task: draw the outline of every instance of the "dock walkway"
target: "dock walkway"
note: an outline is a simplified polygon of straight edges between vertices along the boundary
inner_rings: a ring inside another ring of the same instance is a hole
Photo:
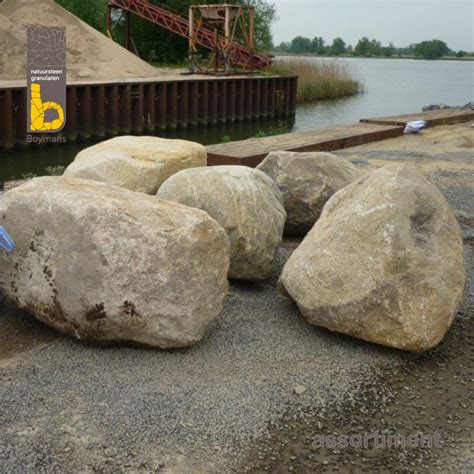
[[[261,138],[255,138],[218,145],[207,146],[208,158],[208,164],[212,165],[225,164],[237,164],[255,167],[272,151],[329,151],[377,141],[402,135],[403,128],[396,126],[365,124],[353,124],[355,125],[340,126],[320,130],[291,133]]]
[[[209,165],[236,164],[256,167],[271,151],[329,151],[346,148],[396,137],[402,135],[407,122],[414,120],[425,120],[429,126],[444,125],[465,122],[474,119],[474,111],[459,109],[443,109],[445,110],[432,111],[385,118],[362,119],[360,123],[323,129],[285,134],[261,138],[255,138],[227,143],[207,146],[208,160]]]
[[[466,122],[470,120],[474,120],[474,110],[464,109],[454,109],[446,109],[430,111],[416,114],[411,114],[381,118],[376,118],[362,119],[361,122],[365,123],[385,125],[392,125],[405,126],[409,121],[418,120],[422,120],[426,121],[428,127]]]

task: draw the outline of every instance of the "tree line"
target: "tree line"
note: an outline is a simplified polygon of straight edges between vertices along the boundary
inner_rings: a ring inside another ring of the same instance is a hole
[[[392,42],[387,46],[382,45],[380,41],[366,37],[361,38],[355,46],[349,45],[340,37],[335,38],[331,44],[326,44],[322,37],[315,37],[312,39],[300,36],[296,36],[291,42],[283,42],[273,50],[276,52],[299,54],[309,54],[335,56],[380,57],[402,57],[406,56],[423,58],[424,59],[436,59],[445,56],[451,56],[462,57],[474,54],[463,51],[454,51],[450,49],[446,43],[440,40],[436,39],[429,41],[425,41],[402,48],[396,47]]]

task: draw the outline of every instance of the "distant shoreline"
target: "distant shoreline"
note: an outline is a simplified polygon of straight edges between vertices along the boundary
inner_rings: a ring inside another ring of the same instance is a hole
[[[358,56],[346,54],[342,55],[320,55],[312,53],[292,53],[274,52],[270,52],[275,56],[307,57],[316,58],[331,58],[336,59],[340,58],[345,59],[385,59],[389,60],[392,59],[394,60],[407,59],[419,61],[474,61],[474,56],[468,56],[460,58],[456,57],[445,56],[435,59],[426,59],[418,57],[405,55],[403,56],[393,56],[389,57],[381,56]]]

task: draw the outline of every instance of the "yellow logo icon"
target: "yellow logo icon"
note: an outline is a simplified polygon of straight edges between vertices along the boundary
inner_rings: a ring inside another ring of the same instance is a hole
[[[41,96],[41,87],[39,83],[31,83],[31,99],[30,122],[30,129],[33,131],[53,131],[58,130],[64,125],[64,112],[62,107],[58,103],[50,101],[43,103]],[[45,121],[45,112],[50,109],[56,110],[57,118],[50,121]]]

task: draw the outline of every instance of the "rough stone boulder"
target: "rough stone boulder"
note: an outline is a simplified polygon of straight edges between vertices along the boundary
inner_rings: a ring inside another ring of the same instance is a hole
[[[280,291],[293,299],[310,323],[383,345],[418,352],[428,350],[439,343],[450,326],[462,302],[465,277],[462,240],[458,223],[445,198],[429,181],[409,167],[399,166],[381,168],[349,185],[334,195],[327,203],[319,220],[287,262],[279,281]]]
[[[159,187],[168,177],[183,169],[200,166],[207,166],[207,154],[205,149],[201,144],[183,140],[175,140],[146,136],[120,136],[100,143],[85,149],[78,153],[74,160],[65,171],[64,176],[69,178],[97,180],[120,186],[133,191],[155,194]]]
[[[221,311],[228,287],[227,275],[230,255],[229,240],[222,228],[204,212],[103,183],[85,180],[73,180],[60,177],[36,178],[6,193],[0,200],[0,222],[15,242],[15,249],[10,253],[0,252],[0,289],[19,306],[50,326],[79,339],[119,343],[134,343],[163,348],[186,346],[199,341]]]
[[[206,168],[197,168],[181,171],[167,180],[160,188],[157,194],[158,197],[204,210],[224,228],[231,242],[230,278],[250,280],[264,280],[271,276],[277,247],[281,243],[284,224],[286,215],[281,194],[274,182],[263,172],[243,166],[215,166]]]
[[[305,153],[283,152],[271,152],[257,168],[266,173],[277,184],[283,195],[285,209],[287,213],[287,219],[284,233],[298,235],[307,233],[317,221],[326,202],[336,192],[364,174],[347,160],[329,153],[317,152]]]

